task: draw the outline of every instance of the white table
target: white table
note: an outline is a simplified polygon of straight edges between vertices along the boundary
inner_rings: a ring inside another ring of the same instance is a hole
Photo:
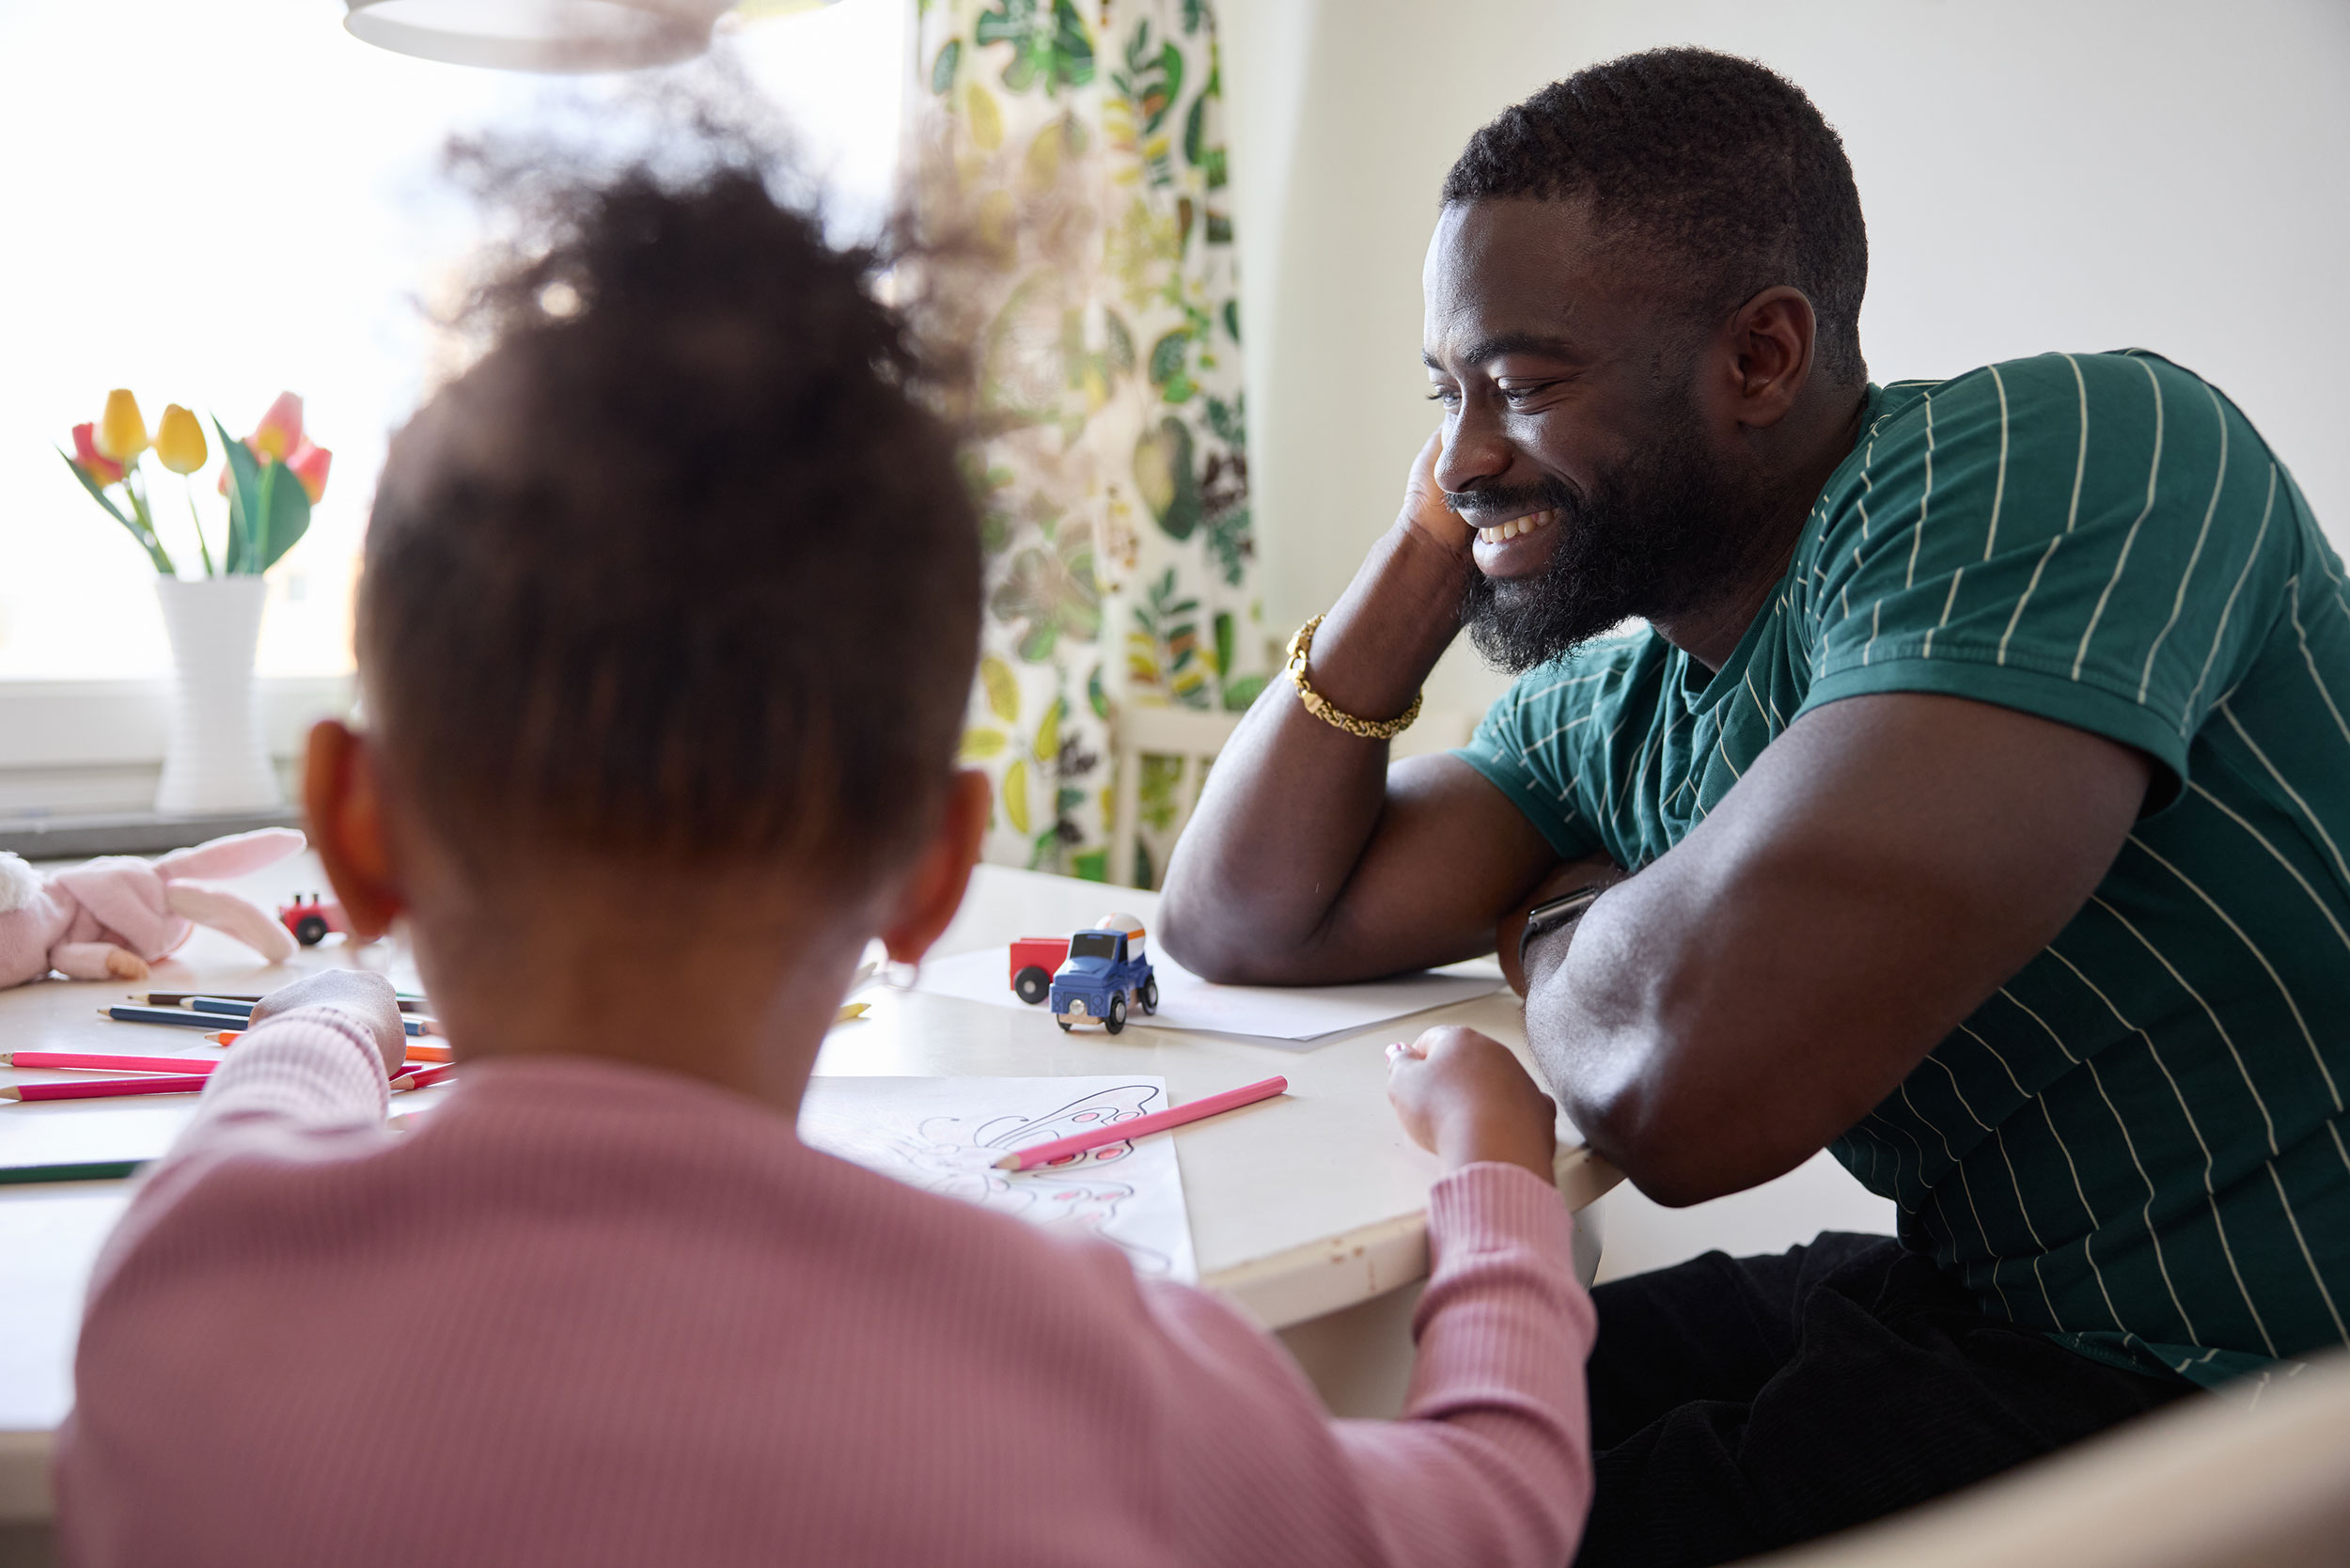
[[[1385,1043],[1443,1021],[1477,1027],[1524,1053],[1522,1011],[1506,992],[1297,1050],[1133,1024],[1120,1036],[1059,1030],[1047,1014],[875,987],[862,994],[872,1011],[829,1034],[815,1071],[831,1074],[1053,1076],[1139,1072],[1163,1075],[1176,1103],[1279,1073],[1290,1079],[1289,1095],[1175,1133],[1201,1283],[1226,1292],[1286,1339],[1323,1382],[1366,1335],[1398,1345],[1408,1300],[1396,1290],[1426,1276],[1425,1196],[1438,1168],[1402,1134],[1386,1100]],[[83,1286],[99,1247],[127,1200],[125,1183],[0,1186],[0,1522],[46,1516],[49,1435],[70,1403],[70,1355]],[[0,1050],[69,1049],[217,1056],[197,1032],[110,1024],[97,1011],[134,990],[265,992],[303,969],[362,963],[415,985],[404,954],[386,945],[354,954],[335,939],[278,970],[262,969],[243,948],[204,931],[138,986],[50,981],[0,993]],[[1066,934],[1114,909],[1154,920],[1155,894],[984,866],[937,955],[992,948],[1022,934]],[[35,1140],[42,1161],[109,1158],[133,1125],[176,1124],[190,1114],[192,1096],[135,1100],[0,1105],[0,1159],[18,1164]],[[1578,1209],[1606,1190],[1615,1173],[1577,1150],[1560,1158],[1561,1189]],[[306,855],[240,885],[264,903],[323,885]],[[1392,1308],[1375,1322],[1346,1311],[1383,1297]],[[451,1089],[403,1096],[400,1109],[425,1108]],[[0,1082],[70,1075],[0,1069]]]

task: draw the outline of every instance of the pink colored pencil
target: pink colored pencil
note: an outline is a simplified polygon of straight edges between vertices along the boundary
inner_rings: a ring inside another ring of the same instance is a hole
[[[200,1090],[208,1079],[204,1074],[19,1084],[0,1086],[0,1100],[38,1101],[189,1092]]]
[[[220,1064],[207,1058],[148,1056],[73,1052],[19,1051],[0,1054],[0,1064],[21,1068],[91,1070],[205,1074]]]
[[[1013,1152],[994,1162],[997,1169],[1025,1170],[1101,1147],[1184,1124],[1286,1092],[1287,1078],[1277,1076],[1138,1118],[1098,1125],[1089,1131]]]

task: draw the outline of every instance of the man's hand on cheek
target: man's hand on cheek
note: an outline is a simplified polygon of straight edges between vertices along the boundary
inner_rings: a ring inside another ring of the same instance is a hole
[[[1465,558],[1469,556],[1473,532],[1469,523],[1447,504],[1444,491],[1434,473],[1443,448],[1442,429],[1431,434],[1414,461],[1408,474],[1402,510],[1403,519],[1434,542]]]

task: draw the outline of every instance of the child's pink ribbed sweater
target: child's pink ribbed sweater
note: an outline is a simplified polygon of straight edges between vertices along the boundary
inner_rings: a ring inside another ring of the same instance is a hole
[[[87,1565],[599,1565],[1085,1564],[1565,1564],[1591,1490],[1581,1368],[1594,1326],[1570,1262],[1571,1218],[1554,1191],[1519,1168],[1480,1165],[1446,1177],[1431,1195],[1434,1273],[1419,1312],[1419,1355],[1406,1420],[1332,1423],[1281,1348],[1208,1294],[1136,1281],[1113,1247],[1055,1240],[1014,1220],[910,1189],[800,1145],[771,1109],[683,1077],[581,1058],[483,1061],[416,1132],[387,1132],[381,1058],[339,1014],[311,1008],[253,1030],[207,1086],[196,1122],[144,1183],[95,1275],[77,1360],[78,1406],[60,1442],[60,1530],[70,1560]]]

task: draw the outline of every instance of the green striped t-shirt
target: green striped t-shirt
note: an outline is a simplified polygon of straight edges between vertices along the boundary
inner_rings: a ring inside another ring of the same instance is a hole
[[[1871,387],[1860,442],[1822,491],[1780,589],[1714,675],[1650,631],[1594,644],[1519,679],[1460,755],[1511,797],[1563,857],[1606,852],[1627,867],[1667,853],[1718,804],[1764,746],[1810,708],[1858,694],[1913,690],[1971,698],[2078,727],[2140,749],[2159,764],[2148,808],[2085,908],[1833,1149],[1863,1184],[1898,1203],[1903,1239],[1952,1272],[1989,1314],[2039,1327],[2088,1356],[2217,1384],[2350,1341],[2350,1156],[2341,1121],[2350,1077],[2350,603],[2342,568],[2288,474],[2238,410],[2199,377],[2150,353],[2040,355],[1935,382]]]

